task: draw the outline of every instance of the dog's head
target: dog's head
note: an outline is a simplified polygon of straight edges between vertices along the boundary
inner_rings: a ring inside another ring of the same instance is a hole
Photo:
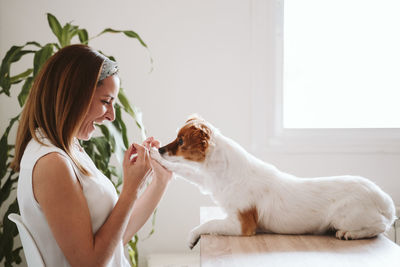
[[[175,140],[159,149],[160,154],[167,157],[171,159],[175,157],[181,157],[187,160],[198,162],[204,162],[211,145],[212,131],[210,127],[206,121],[196,115],[192,115],[186,122],[184,126],[180,129],[177,136]]]

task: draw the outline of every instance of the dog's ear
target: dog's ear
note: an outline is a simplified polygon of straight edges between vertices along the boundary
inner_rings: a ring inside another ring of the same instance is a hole
[[[202,137],[208,141],[210,140],[211,136],[211,129],[207,126],[204,124],[200,124],[199,127],[200,130],[201,128],[201,133]]]
[[[195,113],[191,115],[190,115],[187,120],[186,123],[187,123],[194,120],[200,120],[204,121],[204,120],[201,116],[196,113]]]

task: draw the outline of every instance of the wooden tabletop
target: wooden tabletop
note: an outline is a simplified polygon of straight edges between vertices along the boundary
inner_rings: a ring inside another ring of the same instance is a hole
[[[220,267],[249,266],[253,267],[262,266],[268,266],[291,267],[300,266],[311,267],[315,266],[366,267],[400,267],[400,247],[383,235],[370,239],[346,241],[336,239],[334,236],[296,235],[260,234],[251,237],[231,236],[201,235],[200,244],[201,267]],[[200,218],[201,222],[224,217],[224,215],[220,209],[216,207],[202,207],[200,213]]]

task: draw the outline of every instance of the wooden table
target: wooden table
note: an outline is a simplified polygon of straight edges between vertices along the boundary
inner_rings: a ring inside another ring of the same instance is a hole
[[[315,266],[366,267],[400,267],[400,247],[383,235],[370,239],[346,241],[339,240],[332,236],[296,235],[260,234],[250,237],[230,236],[202,235],[200,241],[200,254],[202,267],[220,267],[249,266],[253,267],[262,266],[268,266],[291,267],[300,266],[311,267]],[[200,216],[201,222],[224,217],[224,215],[220,209],[216,207],[201,207]]]

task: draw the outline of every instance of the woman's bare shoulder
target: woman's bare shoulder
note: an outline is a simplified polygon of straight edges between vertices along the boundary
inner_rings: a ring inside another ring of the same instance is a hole
[[[51,152],[38,159],[34,167],[33,173],[34,177],[37,174],[42,177],[46,177],[53,174],[74,174],[74,172],[71,164],[67,157],[57,152]]]
[[[44,195],[48,195],[50,191],[54,193],[60,192],[58,193],[69,191],[75,191],[80,185],[73,168],[68,158],[65,156],[57,152],[52,152],[41,157],[36,163],[33,170],[32,175],[33,190],[36,200],[40,203]]]

